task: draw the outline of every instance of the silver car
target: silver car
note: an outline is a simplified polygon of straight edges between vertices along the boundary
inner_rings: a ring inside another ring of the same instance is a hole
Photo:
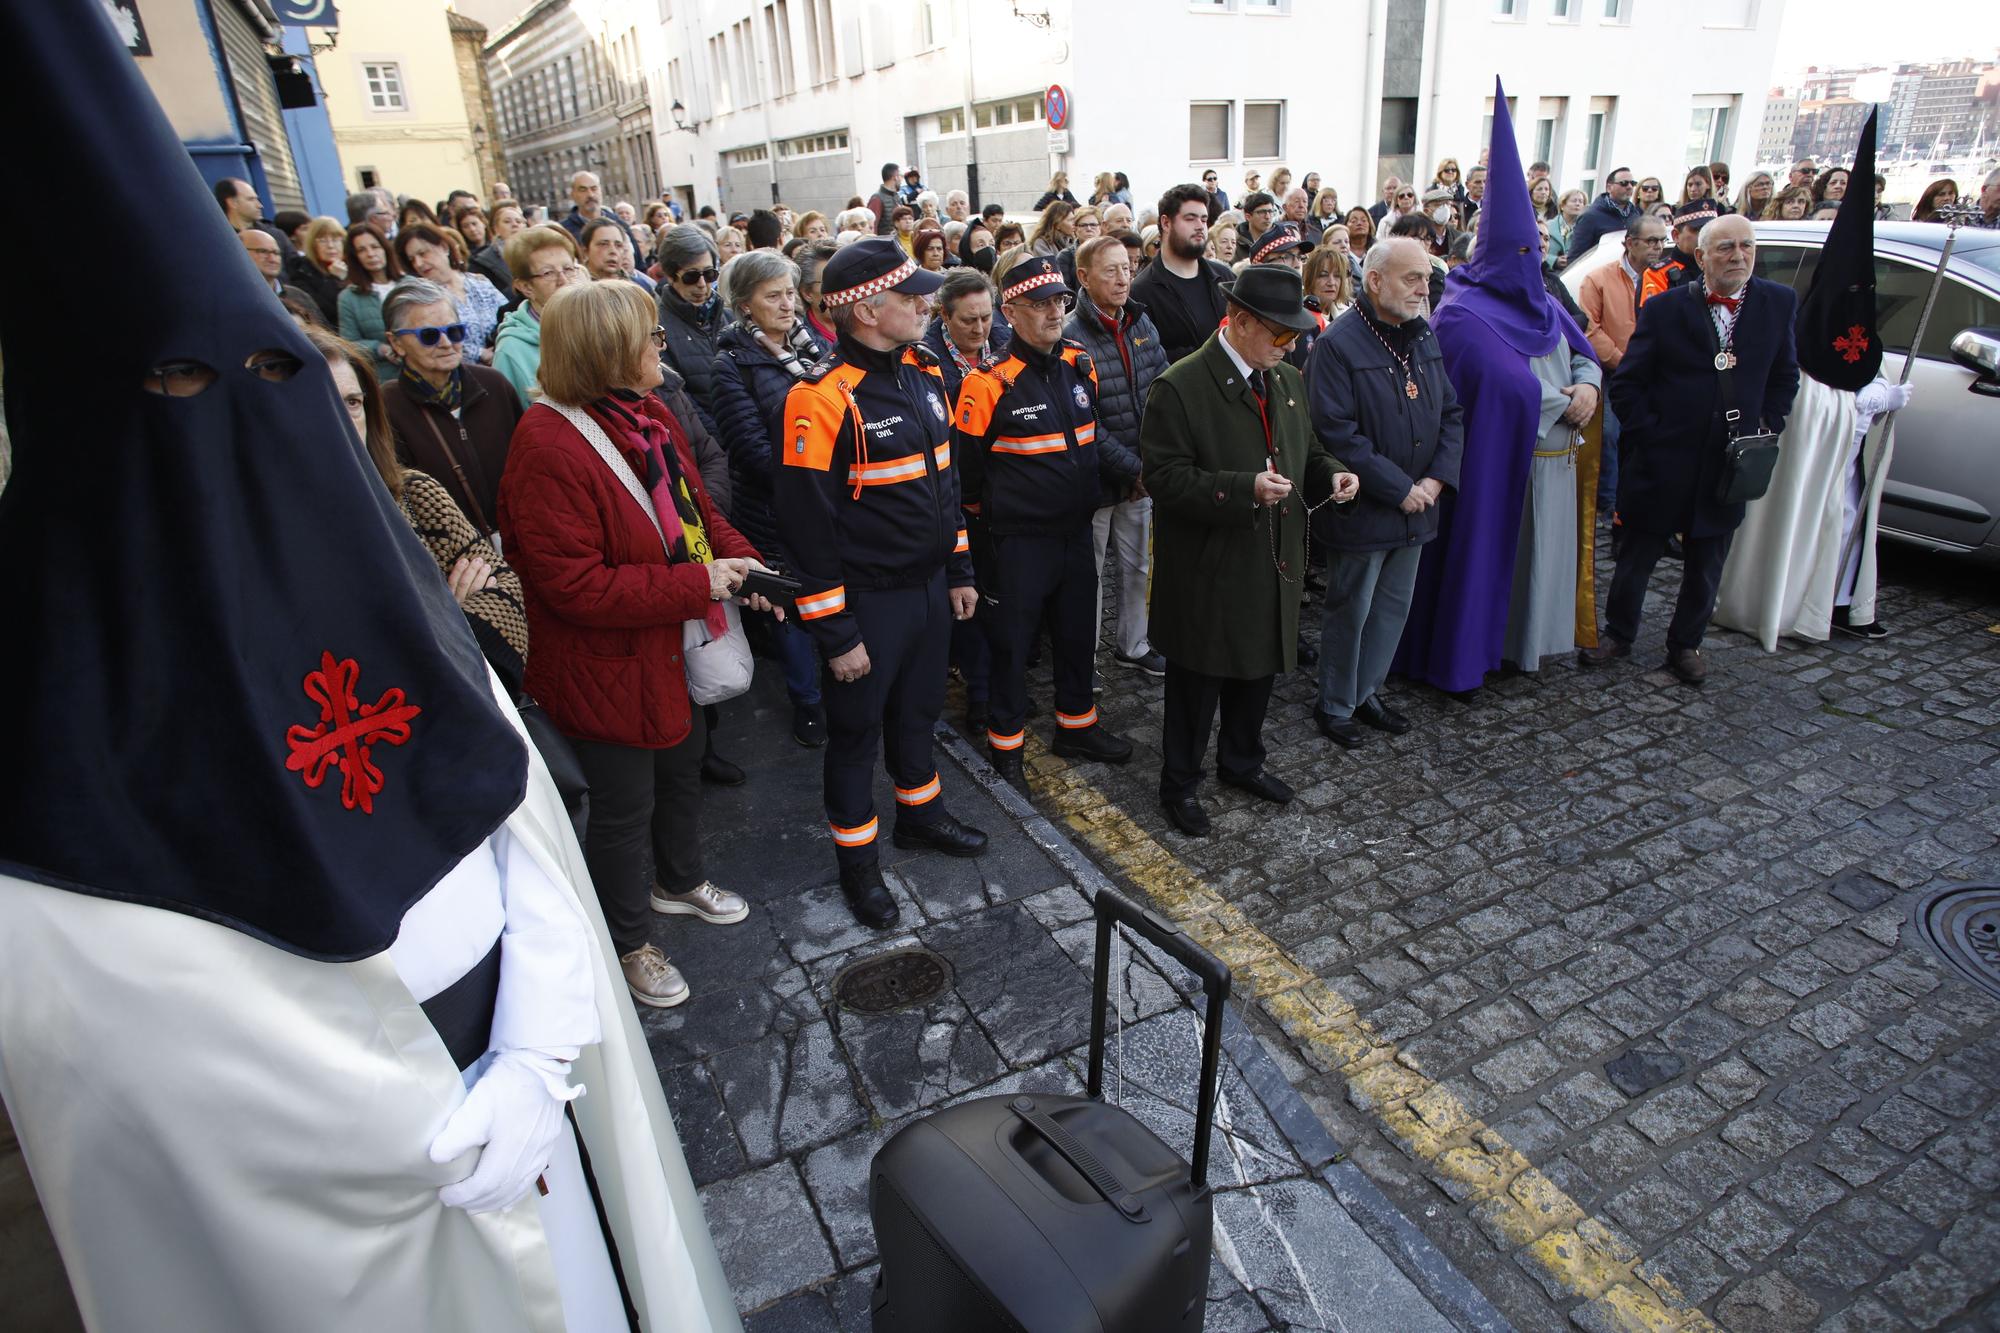
[[[1960,227],[1947,272],[1911,373],[1912,402],[1896,419],[1896,443],[1880,516],[1883,535],[2000,564],[2000,349],[2000,231]],[[1878,326],[1885,350],[1883,374],[1898,380],[1946,239],[1946,227],[1932,223],[1884,223],[1875,227]],[[1790,285],[1803,296],[1815,268],[1829,223],[1758,221],[1755,274]],[[1566,267],[1561,278],[1574,297],[1588,272],[1618,259],[1623,243],[1621,234],[1606,237],[1591,253]]]

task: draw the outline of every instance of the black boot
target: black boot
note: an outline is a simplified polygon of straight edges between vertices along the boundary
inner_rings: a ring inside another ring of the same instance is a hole
[[[1122,765],[1132,757],[1133,747],[1130,741],[1110,731],[1100,723],[1079,729],[1059,729],[1053,743],[1053,752],[1059,756]]]
[[[747,775],[741,767],[722,757],[711,749],[704,753],[701,764],[700,776],[703,782],[721,786],[741,786],[747,779]]]
[[[949,814],[943,814],[935,819],[921,823],[899,818],[892,838],[898,848],[932,850],[956,857],[973,857],[983,853],[988,843],[988,837],[983,831],[963,824]]]
[[[872,863],[864,866],[842,868],[840,874],[841,890],[857,921],[873,929],[886,929],[896,924],[899,918],[899,908],[884,882],[878,864]]]
[[[1030,795],[1024,771],[1020,750],[990,750],[988,760],[999,775],[1024,796]]]

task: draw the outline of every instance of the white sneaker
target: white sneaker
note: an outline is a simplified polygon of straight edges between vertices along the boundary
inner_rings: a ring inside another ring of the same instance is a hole
[[[738,923],[748,918],[747,902],[739,896],[705,881],[684,893],[668,894],[656,885],[651,895],[651,906],[656,913],[667,915],[691,915],[709,924],[722,925]]]
[[[688,999],[689,989],[678,970],[655,945],[648,944],[620,957],[621,971],[635,1001],[656,1008],[671,1008]]]

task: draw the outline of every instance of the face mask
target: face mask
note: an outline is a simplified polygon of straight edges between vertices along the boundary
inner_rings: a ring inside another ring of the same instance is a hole
[[[993,270],[997,257],[997,251],[992,247],[981,247],[973,251],[971,257],[973,265],[982,272],[989,273]]]
[[[1441,205],[1431,211],[1431,219],[1441,224],[1448,223],[1452,215],[1450,206]]]

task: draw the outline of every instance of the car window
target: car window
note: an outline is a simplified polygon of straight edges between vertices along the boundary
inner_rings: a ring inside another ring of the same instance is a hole
[[[1877,289],[1877,321],[1884,348],[1905,352],[1910,346],[1935,270],[1877,254],[1875,261]],[[1942,285],[1925,334],[1921,354],[1930,359],[1951,360],[1950,341],[1967,327],[1992,327],[2000,324],[2000,303],[1955,278],[1948,277]],[[1819,250],[1797,250],[1798,266],[1791,283],[1803,299],[1820,255]],[[1762,277],[1764,247],[1758,253],[1759,273]]]
[[[1796,282],[1801,255],[1808,252],[1799,247],[1771,244],[1760,241],[1756,247],[1753,272],[1755,276],[1790,286],[1796,285],[1801,297],[1804,291],[1803,282]]]

